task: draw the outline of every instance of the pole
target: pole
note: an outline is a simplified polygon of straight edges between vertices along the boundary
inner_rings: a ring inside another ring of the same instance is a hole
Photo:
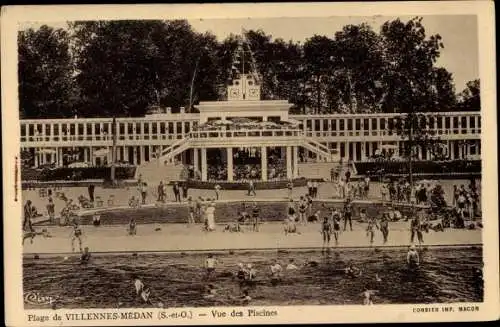
[[[193,74],[192,81],[191,79],[190,91],[189,110],[190,113],[192,111],[193,99],[193,94],[194,84],[196,76],[199,63],[201,57],[201,53],[199,58],[198,56]]]
[[[112,185],[115,185],[116,181],[115,180],[115,171],[116,151],[116,118],[114,115],[112,122],[112,129],[111,127],[112,134],[112,139],[111,168],[111,179]]]

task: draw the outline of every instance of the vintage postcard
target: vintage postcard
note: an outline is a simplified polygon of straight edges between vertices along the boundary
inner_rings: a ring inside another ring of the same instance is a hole
[[[12,326],[191,325],[448,321],[480,321],[499,319],[499,279],[495,56],[493,3],[484,1],[445,2],[224,4],[93,6],[16,6],[2,8],[2,124],[6,325]]]

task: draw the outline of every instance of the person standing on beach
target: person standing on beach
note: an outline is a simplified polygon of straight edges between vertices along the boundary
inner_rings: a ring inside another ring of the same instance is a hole
[[[32,220],[31,220],[33,217],[34,211],[31,200],[27,200],[27,201],[24,207],[24,213],[23,230],[26,232],[34,232],[34,228],[32,226]]]
[[[388,224],[388,220],[387,213],[383,213],[382,216],[379,226],[381,232],[383,237],[383,243],[386,244],[388,240],[389,231]]]
[[[349,222],[350,229],[352,232],[352,206],[350,198],[347,198],[347,199],[344,206],[344,231],[346,231],[347,226],[347,222]]]
[[[71,244],[72,252],[75,252],[75,248],[74,245],[75,241],[78,241],[79,249],[81,253],[82,251],[82,238],[81,240],[82,235],[82,231],[79,225],[75,222],[73,225],[73,229],[71,235],[72,236],[71,240]]]
[[[250,196],[252,194],[254,196],[256,196],[255,186],[253,181],[251,180],[250,179],[248,186],[248,194],[246,195]]]
[[[222,187],[218,184],[216,184],[214,188],[216,199],[217,200],[219,200],[221,188]]]
[[[322,251],[330,247],[330,242],[331,238],[332,228],[331,224],[328,218],[329,217],[324,217],[322,224],[322,227],[321,232],[323,240],[323,244]]]

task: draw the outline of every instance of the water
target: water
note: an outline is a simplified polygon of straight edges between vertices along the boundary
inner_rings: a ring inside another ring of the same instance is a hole
[[[129,254],[95,256],[88,265],[80,265],[76,256],[65,260],[61,257],[35,259],[24,258],[24,292],[34,291],[44,296],[58,297],[57,308],[93,308],[148,307],[136,298],[133,286],[133,275],[137,274],[152,291],[152,301],[154,306],[160,301],[167,307],[233,306],[242,304],[236,298],[242,293],[234,276],[238,262],[252,263],[257,272],[257,284],[249,289],[252,300],[249,305],[315,305],[362,304],[363,298],[361,294],[365,289],[377,290],[374,296],[374,304],[400,304],[474,302],[483,302],[482,286],[477,284],[473,270],[482,266],[482,247],[430,249],[421,251],[422,266],[417,272],[410,272],[405,265],[406,249],[371,250],[367,249],[347,250],[336,250],[324,255],[321,251],[245,252],[214,254],[219,261],[215,277],[208,282],[202,265],[207,253],[171,254],[140,254],[136,256]],[[284,268],[292,257],[301,268],[297,271],[285,271],[282,282],[274,287],[269,281],[269,267],[273,259],[277,259]],[[343,271],[350,259],[363,273],[359,278],[347,278]],[[209,282],[217,288],[217,294],[212,300],[203,297],[205,287]],[[302,266],[306,262],[315,261],[317,266]],[[376,282],[376,273],[383,280]]]

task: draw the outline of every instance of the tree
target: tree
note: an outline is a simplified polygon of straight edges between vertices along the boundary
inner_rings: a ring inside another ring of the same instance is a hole
[[[354,113],[362,111],[376,112],[380,110],[380,103],[383,93],[383,89],[381,82],[384,68],[382,44],[380,36],[375,33],[369,25],[364,23],[359,25],[347,25],[340,31],[335,34],[335,38],[333,54],[333,78],[329,92],[331,96],[332,105],[336,105],[342,107],[347,107],[350,112]]]
[[[462,111],[481,111],[480,88],[480,80],[476,79],[466,83],[466,88],[458,95],[458,99],[457,110]]]
[[[33,118],[54,118],[69,117],[73,115],[74,91],[72,58],[69,52],[69,45],[70,39],[68,33],[61,29],[56,29],[43,25],[38,30],[30,29],[19,32],[18,39],[19,68],[18,72],[19,84],[20,119]]]
[[[386,109],[391,108],[404,114],[401,118],[396,121],[391,127],[405,142],[405,150],[403,154],[409,161],[409,177],[411,186],[413,187],[412,160],[414,159],[414,148],[419,147],[425,150],[437,141],[428,131],[429,120],[422,114],[428,110],[429,100],[432,96],[432,83],[435,70],[433,66],[439,56],[439,49],[444,48],[439,35],[432,35],[427,39],[421,17],[416,17],[405,23],[398,19],[394,21],[385,23],[381,28],[381,34],[384,44],[386,61],[388,65],[386,70],[385,79],[388,89],[384,105]]]

